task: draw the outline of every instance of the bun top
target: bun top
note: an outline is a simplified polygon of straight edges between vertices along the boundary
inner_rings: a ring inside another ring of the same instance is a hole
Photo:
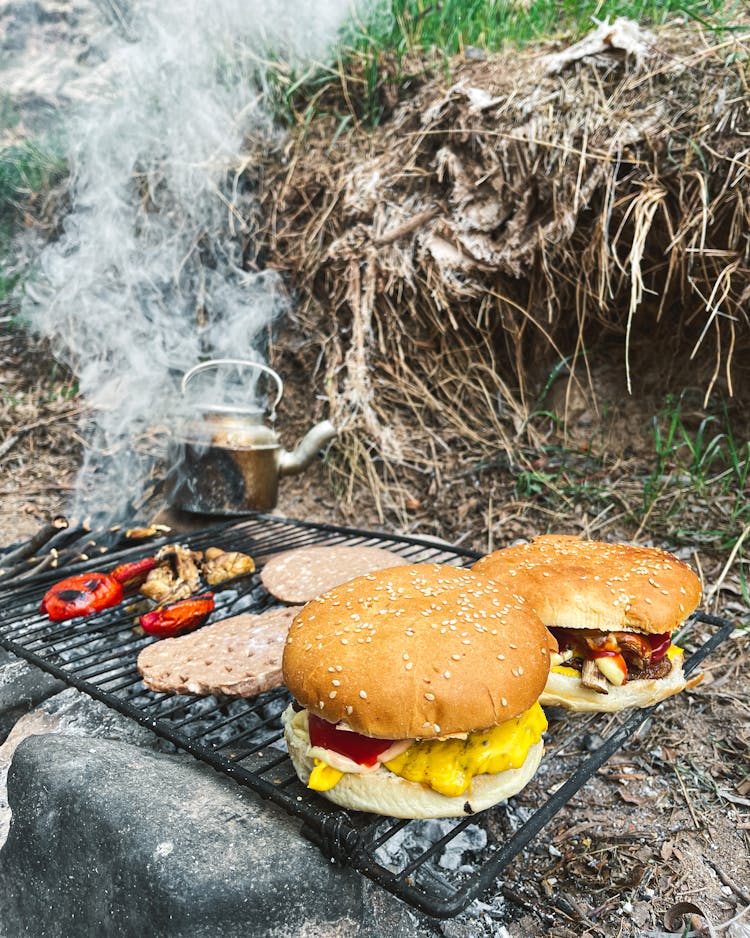
[[[436,564],[416,564],[384,570],[355,578],[308,603],[293,619],[283,657],[283,678],[292,695],[311,712],[333,723],[343,720],[356,732],[380,738],[430,738],[485,729],[519,715],[537,701],[549,673],[549,649],[557,644],[528,605],[501,585],[468,570]]]
[[[474,572],[490,577],[506,585],[526,599],[547,626],[653,633],[671,632],[697,607],[701,596],[701,582],[690,567],[672,555],[659,549],[583,540],[576,536],[542,535],[525,544],[499,550],[479,560],[472,568]]]

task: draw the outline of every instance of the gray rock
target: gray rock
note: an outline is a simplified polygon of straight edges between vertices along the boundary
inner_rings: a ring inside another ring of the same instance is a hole
[[[434,925],[353,871],[336,869],[299,832],[299,823],[253,794],[195,761],[152,752],[118,741],[50,735],[27,738],[18,746],[8,779],[8,797],[13,814],[9,836],[0,856],[0,932],[3,938],[67,938],[71,936],[175,938],[286,936],[425,936],[439,933]]]
[[[3,742],[18,719],[41,702],[58,693],[65,686],[60,681],[7,651],[0,649],[0,743]]]

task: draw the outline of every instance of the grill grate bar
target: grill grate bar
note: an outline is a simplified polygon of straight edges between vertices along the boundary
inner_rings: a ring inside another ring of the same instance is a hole
[[[116,675],[99,682],[98,683],[98,687],[105,688],[108,693],[114,694],[121,690],[141,682],[140,674],[131,667],[130,672],[133,676],[128,680],[116,685],[113,687],[105,687],[110,681],[115,679]]]
[[[417,869],[424,865],[424,863],[439,852],[462,831],[472,823],[475,823],[475,819],[472,815],[461,819],[452,829],[441,838],[434,841],[432,845],[414,860],[400,871],[397,878],[404,881],[408,879]]]
[[[108,635],[117,634],[118,630],[115,622],[109,629],[102,629],[98,636],[88,633],[84,635],[66,637],[63,632],[57,640],[50,637],[46,639],[42,635],[27,644],[26,648],[37,648],[42,649],[47,645],[54,641],[56,645],[67,653],[77,649],[88,650],[87,654],[82,655],[78,658],[68,658],[68,664],[75,664],[92,655],[101,655],[101,648],[89,649],[92,643],[96,646],[97,638],[106,639]],[[110,645],[113,651],[122,645],[122,641]]]
[[[171,725],[176,729],[182,729],[194,722],[203,720],[224,709],[225,703],[221,700],[217,700],[215,706],[205,711],[187,716],[183,719],[171,721]],[[214,723],[212,727],[214,730],[236,721],[244,717],[246,713],[238,713],[219,723]]]
[[[132,673],[132,664],[128,663],[122,665],[118,668],[111,660],[94,670],[89,670],[94,666],[90,665],[83,669],[71,668],[71,670],[83,679],[91,681],[104,675],[109,675],[111,679],[126,673]]]
[[[295,779],[297,778],[290,761],[288,757],[285,753],[280,753],[280,755],[274,760],[263,765],[263,772],[268,772],[280,765],[286,763],[290,767]],[[258,749],[252,752],[244,754],[236,759],[238,763],[267,748],[268,744],[267,743]]]
[[[234,746],[239,742],[256,732],[260,728],[267,726],[271,723],[277,721],[280,717],[280,711],[265,719],[255,726],[243,732],[237,736],[232,737],[231,739],[224,743],[215,747],[218,752],[228,746]],[[263,748],[263,745],[257,747],[258,749]],[[262,744],[267,746],[267,743]]]
[[[373,839],[369,843],[370,848],[374,851],[378,849],[410,823],[409,819],[401,819],[386,831]]]
[[[420,821],[390,820],[341,811],[300,784],[285,749],[281,749],[280,713],[291,698],[283,687],[249,700],[179,696],[152,692],[145,687],[135,665],[137,654],[151,639],[133,634],[132,598],[126,598],[119,607],[85,619],[52,624],[37,608],[49,585],[74,572],[112,569],[116,564],[148,556],[169,540],[200,550],[215,545],[252,554],[259,568],[273,553],[315,544],[358,544],[392,549],[413,561],[432,561],[462,565],[477,558],[473,552],[428,540],[259,516],[221,523],[194,535],[159,539],[65,566],[7,586],[0,582],[0,600],[4,613],[0,628],[0,645],[104,703],[270,800],[304,822],[305,830],[329,856],[348,864],[423,912],[441,918],[451,917],[492,885],[498,875],[651,713],[647,710],[605,722],[579,715],[555,725],[545,761],[545,777],[533,779],[528,790],[539,806],[524,824],[497,844],[494,836],[472,874],[453,875],[436,865],[461,831],[471,824],[481,824],[491,812],[460,819],[442,836],[430,835],[426,847]],[[230,583],[216,594],[217,606],[213,620],[244,611],[259,612],[277,605],[259,583],[256,575]],[[716,631],[701,644],[688,628],[688,646],[700,645],[685,664],[689,674],[735,627],[719,617],[697,614],[691,624],[704,623]],[[414,831],[418,848],[403,860],[382,862],[375,853],[403,832],[405,839]],[[605,741],[594,753],[576,752],[582,734],[593,728]],[[80,545],[69,546],[70,558],[78,558]],[[551,784],[549,772],[558,772],[562,781]]]

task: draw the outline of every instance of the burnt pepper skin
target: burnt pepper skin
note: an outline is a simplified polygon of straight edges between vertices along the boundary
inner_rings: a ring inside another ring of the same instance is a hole
[[[149,573],[156,565],[156,559],[153,557],[148,557],[141,560],[119,565],[111,572],[111,576],[120,583],[126,593],[133,592],[144,583],[147,578]]]
[[[122,585],[110,575],[96,572],[90,572],[69,577],[54,585],[43,597],[40,607],[40,611],[47,614],[52,621],[61,621],[80,616],[87,616],[118,604],[123,598]]]
[[[145,632],[158,638],[171,637],[185,633],[201,626],[206,620],[215,607],[213,593],[206,593],[139,616],[139,623]]]

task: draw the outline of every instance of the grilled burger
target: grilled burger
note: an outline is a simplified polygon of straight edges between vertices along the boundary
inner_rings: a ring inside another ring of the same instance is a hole
[[[552,638],[529,606],[501,585],[469,571],[435,564],[417,564],[388,569],[355,578],[308,603],[293,620],[283,657],[283,679],[296,700],[284,713],[285,736],[292,761],[302,782],[340,806],[404,818],[460,816],[482,810],[523,789],[535,772],[543,752],[541,737],[548,724],[537,700],[547,678]]]
[[[610,711],[651,705],[684,689],[683,651],[672,643],[672,634],[697,606],[701,596],[701,583],[690,567],[672,555],[658,549],[583,540],[575,536],[542,535],[527,544],[501,549],[479,560],[472,570],[504,584],[526,599],[557,639],[559,650],[552,657],[552,666],[540,703],[582,711]]]

